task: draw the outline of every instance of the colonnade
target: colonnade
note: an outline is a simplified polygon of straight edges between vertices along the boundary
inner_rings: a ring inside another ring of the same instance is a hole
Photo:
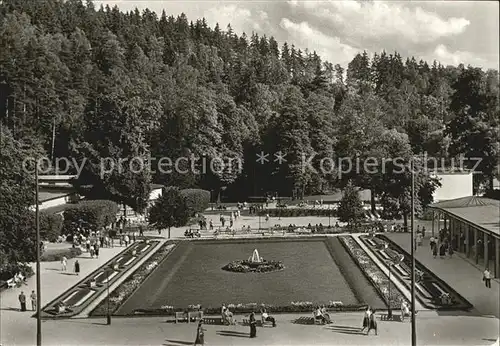
[[[500,236],[487,231],[478,226],[466,221],[464,221],[450,214],[434,208],[433,212],[432,229],[432,235],[438,238],[440,230],[444,228],[449,231],[452,245],[455,251],[465,254],[468,258],[472,258],[477,265],[481,264],[484,268],[488,268],[495,277],[500,278]]]

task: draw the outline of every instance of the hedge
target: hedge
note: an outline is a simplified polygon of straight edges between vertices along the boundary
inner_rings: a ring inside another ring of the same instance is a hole
[[[82,254],[82,250],[79,248],[70,248],[66,249],[52,250],[47,250],[41,257],[41,261],[46,262],[50,262],[59,261],[61,260],[63,256],[67,258],[68,259],[74,258]]]
[[[107,200],[91,200],[78,203],[71,206],[64,211],[64,228],[66,233],[73,233],[80,224],[80,219],[84,222],[81,226],[95,230],[111,224],[116,221],[116,216],[119,210],[118,206],[115,202]]]
[[[181,196],[185,199],[187,207],[191,215],[195,215],[196,213],[200,213],[205,211],[209,207],[210,201],[210,191],[199,189],[184,189],[180,191]]]
[[[260,216],[264,216],[268,213],[270,217],[291,217],[312,216],[318,216],[327,217],[329,216],[334,217],[338,214],[335,210],[331,209],[316,209],[294,208],[272,208],[268,209],[264,209],[259,211]]]
[[[50,242],[54,242],[58,240],[58,238],[61,234],[63,223],[63,219],[62,215],[58,214],[50,214],[42,211],[39,218],[40,222],[40,235],[42,240],[46,240]]]

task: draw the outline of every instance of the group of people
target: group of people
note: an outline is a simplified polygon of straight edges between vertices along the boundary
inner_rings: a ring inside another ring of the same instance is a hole
[[[314,317],[316,320],[320,320],[323,324],[328,324],[332,323],[330,316],[327,311],[324,305],[322,306],[317,306],[313,312],[314,316]]]
[[[20,294],[19,293],[18,299],[20,303],[20,311],[27,311],[26,304],[26,300],[27,300],[26,296],[22,290]],[[31,305],[32,311],[36,311],[37,307],[37,296],[34,289],[30,295]]]
[[[446,230],[441,230],[440,233],[439,239],[434,238],[436,237],[431,237],[430,240],[430,248],[432,252],[434,258],[436,258],[438,254],[438,252],[441,258],[445,257],[447,253],[451,258],[454,253],[454,249],[452,244],[449,239],[449,236],[446,236]]]
[[[184,232],[184,236],[188,238],[192,238],[199,237],[197,238],[201,237],[201,235],[200,231],[196,230],[194,231],[190,229]]]

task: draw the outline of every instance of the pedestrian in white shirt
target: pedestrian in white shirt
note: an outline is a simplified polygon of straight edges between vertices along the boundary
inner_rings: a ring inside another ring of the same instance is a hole
[[[488,267],[487,267],[483,273],[483,281],[485,282],[485,286],[488,288],[491,288],[491,274]]]
[[[61,269],[62,271],[66,271],[67,269],[67,259],[64,255],[61,260],[61,264],[62,268]]]

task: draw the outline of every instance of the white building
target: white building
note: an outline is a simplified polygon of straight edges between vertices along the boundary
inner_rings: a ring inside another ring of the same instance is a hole
[[[473,172],[454,172],[452,173],[438,173],[433,176],[438,178],[441,184],[441,187],[438,187],[433,194],[434,202],[437,202],[445,200],[450,200],[464,197],[473,196]]]
[[[71,179],[76,178],[76,175],[45,175],[43,176],[39,176],[39,209],[51,213],[62,213],[68,204],[78,202],[82,197],[77,194],[71,183]],[[153,204],[162,194],[163,187],[162,185],[152,184],[149,200],[149,205]],[[141,218],[141,215],[137,215],[130,206],[126,208],[128,218]],[[124,208],[122,204],[120,207],[119,216],[124,215]],[[34,204],[31,209],[35,210]]]

